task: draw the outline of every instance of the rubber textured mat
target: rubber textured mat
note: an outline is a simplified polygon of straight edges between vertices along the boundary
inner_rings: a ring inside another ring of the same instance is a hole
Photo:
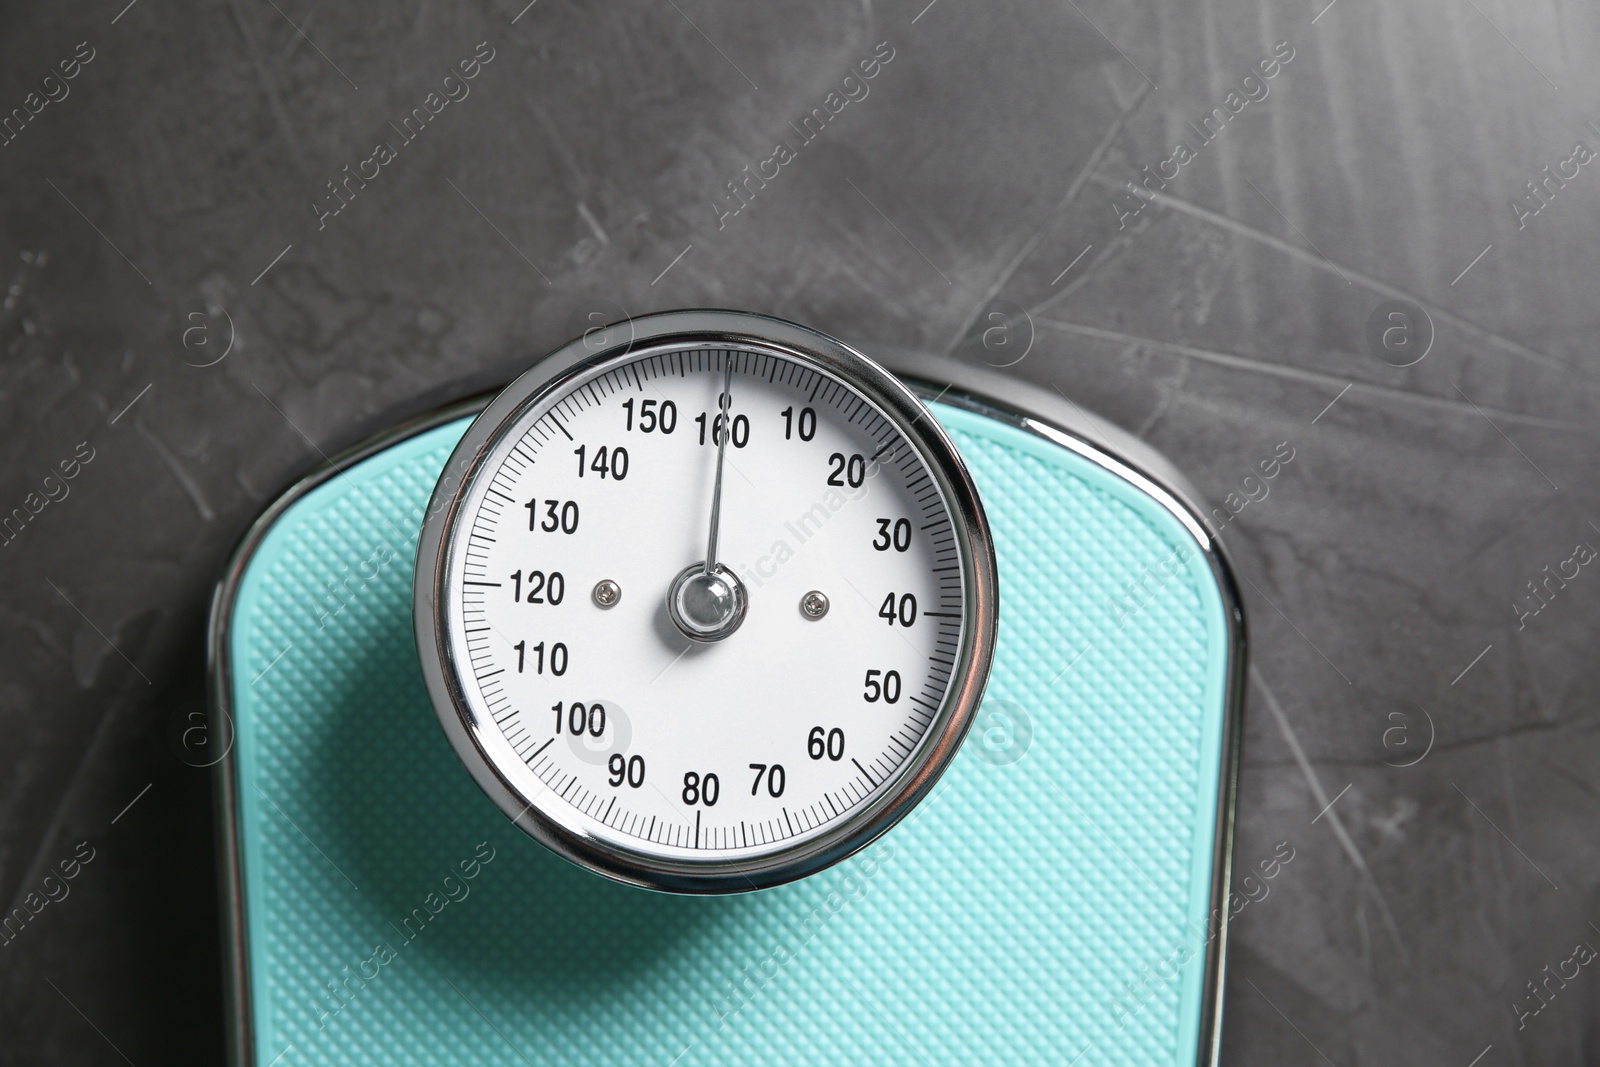
[[[1194,1064],[1198,1056],[1230,650],[1223,597],[1189,530],[1142,490],[1053,442],[964,409],[934,405],[978,481],[997,542],[1001,587],[999,643],[984,707],[964,749],[936,790],[909,819],[856,858],[807,880],[754,895],[680,898],[618,886],[567,865],[507,824],[455,760],[426,698],[416,661],[410,609],[416,528],[439,470],[468,419],[419,432],[317,485],[283,510],[251,555],[225,608],[248,986],[255,1064],[670,1064],[1013,1063]]]

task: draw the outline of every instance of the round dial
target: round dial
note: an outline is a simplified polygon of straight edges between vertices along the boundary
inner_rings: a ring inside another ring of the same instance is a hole
[[[961,461],[922,405],[887,374],[840,343],[793,325],[731,312],[657,315],[578,340],[525,374],[482,413],[448,465],[418,552],[418,645],[440,717],[469,770],[517,824],[567,857],[618,880],[680,892],[737,892],[789,880],[841,859],[886,829],[925,793],[959,745],[980,696],[992,647],[995,613],[994,563],[981,509]]]

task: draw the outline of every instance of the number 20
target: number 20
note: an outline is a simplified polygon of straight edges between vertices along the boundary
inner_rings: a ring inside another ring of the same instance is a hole
[[[878,617],[884,618],[891,627],[897,623],[904,627],[911,627],[916,620],[917,604],[915,596],[909,593],[900,596],[897,603],[895,594],[891,592],[886,597],[877,613]]]

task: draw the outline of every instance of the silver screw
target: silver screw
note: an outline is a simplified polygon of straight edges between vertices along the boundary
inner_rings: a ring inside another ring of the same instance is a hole
[[[593,590],[592,596],[595,604],[603,609],[608,609],[620,602],[621,592],[619,584],[612,580],[606,579],[597,583]]]
[[[800,610],[808,619],[817,620],[823,618],[828,612],[830,604],[828,597],[820,591],[813,590],[803,595],[800,602]]]

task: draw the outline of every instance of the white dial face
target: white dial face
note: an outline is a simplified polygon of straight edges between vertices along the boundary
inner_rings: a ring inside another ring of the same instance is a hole
[[[915,765],[947,696],[968,616],[961,552],[949,504],[920,454],[881,410],[843,382],[792,356],[745,349],[679,347],[626,356],[596,368],[529,410],[489,444],[485,463],[467,491],[451,530],[444,585],[446,638],[480,749],[522,799],[567,829],[625,851],[690,862],[753,859],[828,833],[859,815]],[[691,641],[668,607],[669,593],[681,573],[699,580],[707,558],[723,426],[727,426],[715,555],[722,594],[742,586],[745,612],[730,634]],[[718,412],[728,382],[727,422]]]

